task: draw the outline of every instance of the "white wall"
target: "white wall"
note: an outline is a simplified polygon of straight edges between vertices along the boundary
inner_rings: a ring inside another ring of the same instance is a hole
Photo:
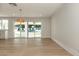
[[[29,21],[38,22],[42,22],[42,32],[41,35],[42,33],[42,38],[50,38],[50,19],[48,18],[34,18],[30,17],[32,18],[25,17],[25,19],[24,17],[25,21]],[[13,31],[14,27],[14,23],[13,25],[14,21],[15,21],[19,18],[17,17],[1,17],[0,20],[5,19],[9,20],[9,25],[8,23],[9,27],[8,34],[8,38],[14,38],[14,29]]]
[[[54,40],[60,45],[74,55],[79,55],[79,4],[63,4],[63,5],[54,15],[53,17],[52,15],[51,24],[51,38]]]

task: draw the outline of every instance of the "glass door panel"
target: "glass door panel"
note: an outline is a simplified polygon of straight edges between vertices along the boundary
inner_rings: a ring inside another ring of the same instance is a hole
[[[28,22],[28,37],[30,38],[34,37],[35,27],[33,22]]]
[[[19,22],[15,22],[14,25],[14,37],[20,37],[20,23]]]
[[[27,22],[25,22],[21,24],[21,28],[22,28],[20,32],[21,32],[21,37],[27,37]]]
[[[35,37],[41,37],[41,22],[35,22]]]

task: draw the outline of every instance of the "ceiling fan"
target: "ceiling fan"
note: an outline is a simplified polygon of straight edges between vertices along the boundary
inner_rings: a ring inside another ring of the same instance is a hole
[[[9,5],[16,6],[18,5],[15,3],[9,3]]]

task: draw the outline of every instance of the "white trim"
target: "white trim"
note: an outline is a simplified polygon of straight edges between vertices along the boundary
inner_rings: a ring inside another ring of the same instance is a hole
[[[54,38],[50,38],[63,48],[74,56],[79,56],[79,55],[78,51],[75,50],[66,46],[67,45],[64,45],[59,41]]]

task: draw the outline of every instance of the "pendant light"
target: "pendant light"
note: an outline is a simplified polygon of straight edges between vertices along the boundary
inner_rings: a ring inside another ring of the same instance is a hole
[[[22,16],[22,9],[19,9],[20,13],[20,16],[17,20],[17,22],[22,23],[24,23],[24,18]]]

